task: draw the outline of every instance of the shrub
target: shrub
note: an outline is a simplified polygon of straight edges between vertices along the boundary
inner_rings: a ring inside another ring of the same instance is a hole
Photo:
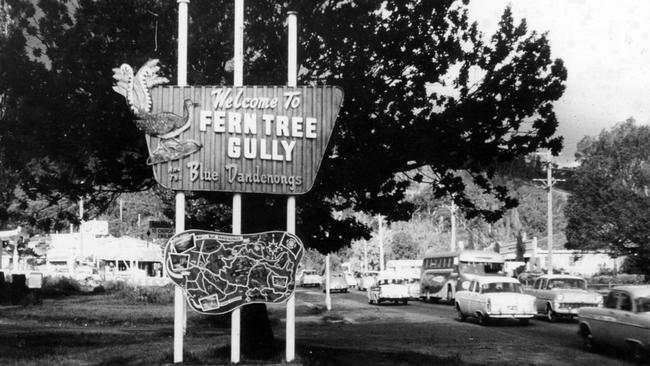
[[[160,304],[164,305],[173,303],[174,299],[174,291],[173,284],[169,284],[161,287],[157,286],[143,286],[133,285],[123,282],[107,282],[104,286],[104,290],[109,294],[113,294],[117,297],[126,301],[131,304]]]
[[[60,276],[54,277],[50,276],[46,276],[43,280],[41,295],[44,297],[56,297],[73,295],[81,293],[81,287],[78,281],[72,278],[68,277]]]

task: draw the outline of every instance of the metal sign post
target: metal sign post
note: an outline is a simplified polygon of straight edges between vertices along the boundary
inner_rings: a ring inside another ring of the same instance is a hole
[[[244,24],[244,0],[235,0],[234,7],[235,7],[234,30],[234,86],[239,87],[243,86],[243,46]],[[241,314],[241,309],[237,308],[231,312],[231,363],[240,363]],[[232,234],[241,234],[242,196],[240,193],[233,194],[232,217]]]
[[[297,87],[297,12],[289,12],[287,20],[288,30],[288,81],[287,85],[290,87]],[[286,350],[286,361],[289,362],[293,361],[295,357],[295,294],[292,294],[287,303],[286,314],[286,342],[285,346]],[[287,231],[295,235],[296,202],[295,196],[288,196],[287,201]]]
[[[177,67],[177,85],[182,86],[187,85],[187,63],[188,8],[189,0],[178,0],[178,36]],[[179,286],[175,286],[174,297],[174,362],[183,362],[183,343],[184,333],[186,326],[186,308],[184,296],[182,290]],[[179,233],[185,230],[185,194],[181,191],[176,192],[175,207],[175,232]]]

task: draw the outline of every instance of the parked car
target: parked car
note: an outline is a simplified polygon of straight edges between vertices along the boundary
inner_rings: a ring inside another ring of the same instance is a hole
[[[409,296],[412,299],[419,299],[420,297],[420,278],[409,278],[405,279],[405,283],[406,282],[408,286]]]
[[[398,278],[384,277],[380,275],[377,279],[376,283],[369,288],[367,293],[368,295],[368,303],[380,305],[379,304],[385,301],[391,301],[398,304],[400,302],[405,305],[408,304],[409,297],[409,289],[408,285],[404,279]]]
[[[349,288],[355,287],[356,283],[356,280],[354,274],[349,272],[345,272],[344,275]]]
[[[357,289],[361,291],[366,291],[375,284],[379,272],[375,271],[366,271],[368,272],[363,272],[359,278],[357,280]]]
[[[298,275],[297,285],[302,287],[315,286],[319,286],[321,282],[321,276],[314,270],[304,270]]]
[[[476,317],[480,325],[486,325],[492,318],[506,318],[517,319],[523,324],[527,324],[531,318],[535,315],[535,310],[534,305],[535,301],[535,297],[523,293],[522,286],[517,279],[508,277],[490,276],[480,276],[468,282],[463,282],[463,290],[456,292],[455,301],[455,307],[460,321],[464,321],[468,316]]]
[[[555,321],[560,317],[565,317],[572,318],[576,316],[579,308],[584,307],[595,307],[602,306],[603,299],[601,294],[587,289],[587,283],[585,279],[576,276],[553,274],[539,276],[535,281],[532,288],[524,290],[525,292],[536,297],[535,304],[537,313],[545,316],[551,322]]]
[[[585,348],[591,351],[595,351],[597,345],[607,345],[630,350],[632,356],[638,361],[647,360],[650,349],[650,285],[630,285],[614,287],[605,298],[604,307],[587,307],[578,309],[579,333],[583,340]]]
[[[329,284],[330,288],[330,292],[348,292],[348,285],[344,273],[330,273],[330,282]],[[326,275],[322,276],[321,287],[323,292],[326,292]]]

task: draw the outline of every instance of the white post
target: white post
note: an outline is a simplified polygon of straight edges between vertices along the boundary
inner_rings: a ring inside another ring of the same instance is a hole
[[[123,200],[121,197],[119,200],[119,208],[120,214],[119,212],[120,222],[123,222]]]
[[[234,86],[243,86],[243,49],[244,27],[244,0],[235,0],[234,38]]]
[[[297,12],[289,12],[287,20],[288,30],[288,80],[287,85],[290,87],[297,87]],[[295,357],[295,292],[289,298],[287,302],[286,315],[286,338],[285,349],[287,362],[292,362]],[[287,199],[287,232],[295,234],[296,229],[295,225],[296,221],[296,203],[295,196],[289,196]]]
[[[552,196],[552,188],[553,184],[552,177],[551,156],[551,153],[552,152],[548,151],[547,172],[547,184],[548,188],[547,209],[547,223],[548,243],[547,266],[547,273],[552,275],[553,271],[553,229]]]
[[[240,358],[241,318],[241,308],[236,308],[231,313],[231,363],[240,363]],[[242,199],[242,195],[238,193],[233,194],[232,207],[232,234],[241,234]]]
[[[457,246],[456,245],[456,219],[455,217],[456,207],[452,196],[451,206],[450,204],[451,220],[451,234],[450,251],[455,251]]]
[[[325,272],[326,280],[325,278],[326,288],[326,299],[325,297],[326,307],[329,312],[330,311],[332,306],[331,306],[330,285],[330,256],[328,253],[326,256],[326,265]]]
[[[174,362],[183,362],[183,346],[185,314],[185,301],[183,292],[180,286],[175,286],[174,299]],[[176,192],[175,211],[175,232],[178,233],[184,231],[185,196],[183,192]]]
[[[84,202],[83,197],[79,199],[79,217],[80,221],[79,230],[79,248],[78,255],[83,258],[84,254],[84,246],[82,225],[83,225],[84,206]]]
[[[286,315],[286,342],[285,346],[286,350],[286,362],[292,362],[295,357],[295,292],[292,293],[287,302]],[[295,225],[296,219],[296,201],[294,196],[289,196],[287,199],[287,231],[290,233],[295,234],[296,229]]]
[[[243,49],[244,27],[244,0],[235,0],[234,5],[235,9],[234,24],[234,69],[233,82],[235,87],[239,87],[243,86]],[[231,363],[240,363],[241,313],[241,308],[237,308],[231,312]],[[242,196],[238,193],[233,194],[232,221],[232,230],[233,234],[241,234],[241,202]]]
[[[378,228],[379,250],[379,265],[380,271],[384,271],[384,259],[383,226],[383,218],[381,215],[377,215],[378,224]]]
[[[187,86],[187,63],[188,33],[188,12],[189,0],[177,0],[178,6],[178,37],[177,60],[177,86]],[[183,341],[186,324],[186,304],[182,290],[179,286],[175,286],[174,299],[174,363],[183,362]],[[179,233],[185,230],[185,196],[184,192],[176,192],[175,220],[175,232]]]

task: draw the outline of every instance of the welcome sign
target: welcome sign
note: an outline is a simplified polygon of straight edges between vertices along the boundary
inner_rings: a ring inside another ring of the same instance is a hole
[[[218,191],[248,193],[263,193],[296,195],[308,192],[312,187],[333,130],[338,113],[343,101],[343,92],[339,87],[325,86],[314,87],[260,86],[228,87],[223,86],[164,86],[151,88],[151,115],[158,116],[169,114],[188,121],[190,126],[172,139],[147,133],[147,141],[150,153],[159,152],[164,153],[165,159],[153,159],[150,163],[153,167],[155,178],[159,184],[174,190],[193,191]]]

